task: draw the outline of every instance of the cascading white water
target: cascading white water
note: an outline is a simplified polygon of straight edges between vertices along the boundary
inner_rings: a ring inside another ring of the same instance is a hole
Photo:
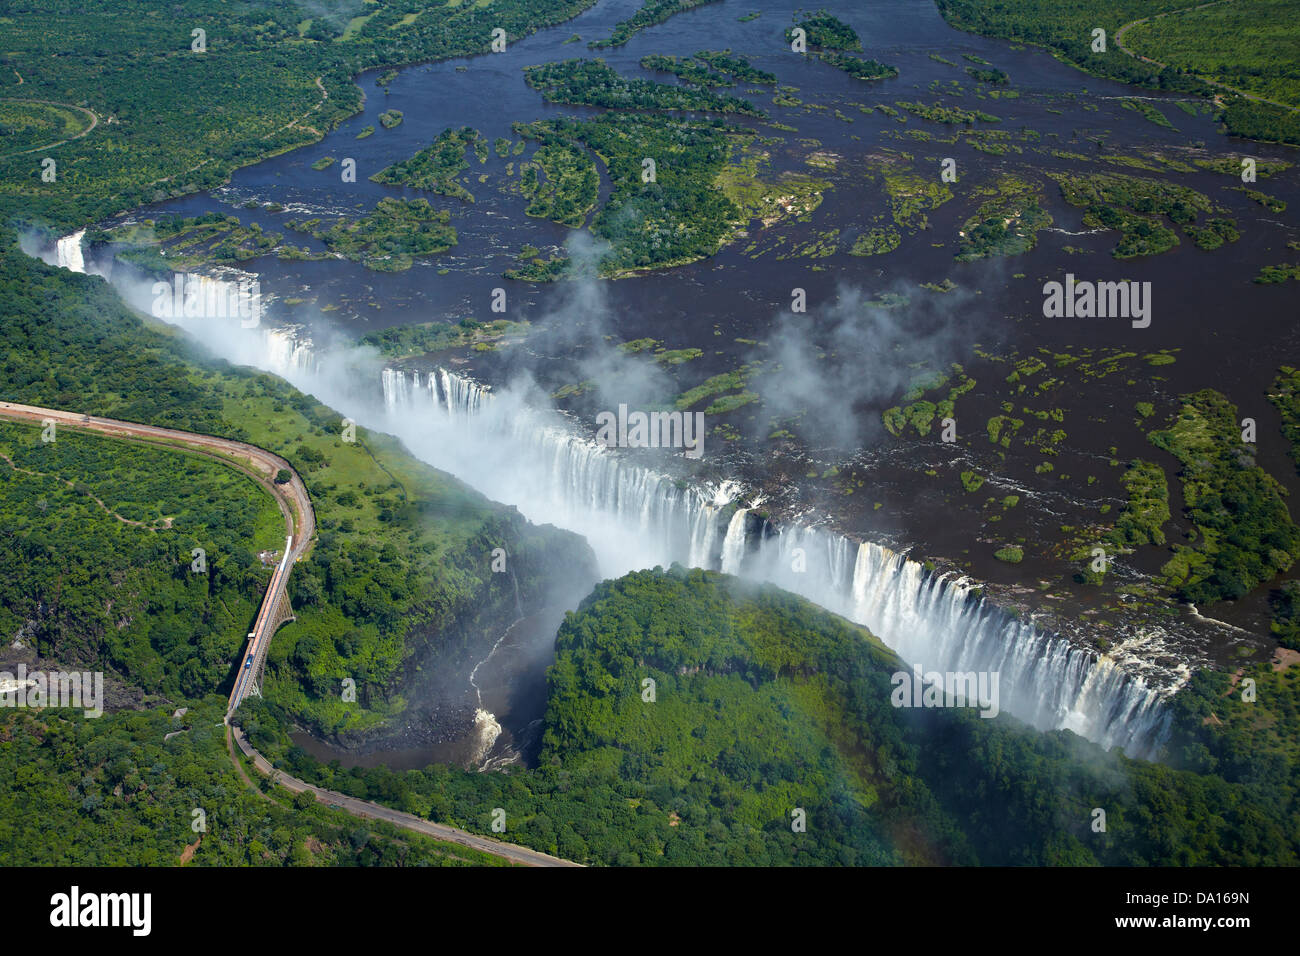
[[[313,355],[311,339],[302,337],[297,329],[286,327],[280,328],[262,328],[269,361],[274,368],[288,371],[303,372],[311,370]]]
[[[731,574],[740,574],[746,546],[746,525],[749,508],[738,508],[734,513],[729,523],[724,537],[720,561],[720,571]]]
[[[721,524],[742,488],[732,480],[710,485],[679,480],[633,463],[578,433],[554,413],[525,405],[493,402],[491,391],[454,372],[439,368],[422,381],[419,371],[382,370],[382,406],[364,386],[365,368],[321,366],[308,343],[291,330],[222,328],[180,316],[169,318],[227,358],[274,372],[360,422],[397,435],[421,458],[464,479],[489,497],[517,506],[527,519],[571,529],[587,537],[606,576],[676,562],[768,580],[865,626],[908,661],[928,671],[998,671],[1003,709],[1042,729],[1068,728],[1106,746],[1119,744],[1132,755],[1151,756],[1158,751],[1169,720],[1164,698],[1175,685],[1155,686],[1109,656],[1099,656],[1017,620],[974,594],[966,582],[926,572],[920,565],[882,547],[813,528],[793,526],[753,535],[747,515],[733,510],[724,533]],[[81,255],[79,237],[74,258],[69,236],[68,267]]]
[[[741,490],[733,481],[705,493],[630,462],[560,423],[545,423],[542,415],[514,409],[507,415],[492,415],[489,390],[440,368],[441,391],[433,397],[442,414],[506,443],[520,470],[546,479],[531,486],[531,508],[519,507],[535,520],[549,520],[587,534],[604,520],[620,531],[622,566],[601,568],[608,575],[628,570],[626,544],[629,534],[651,544],[658,563],[679,562],[770,581],[867,627],[905,660],[931,672],[998,672],[1003,709],[1040,729],[1067,728],[1107,747],[1118,745],[1136,757],[1157,753],[1169,721],[1163,690],[1120,667],[1114,659],[1096,654],[1020,621],[974,593],[975,587],[965,581],[927,572],[919,563],[872,542],[855,542],[842,535],[800,525],[754,533],[745,508],[734,509],[723,533],[720,519]],[[406,373],[386,369],[383,375],[385,406],[392,412],[418,410],[419,390],[408,387]]]
[[[867,627],[906,660],[930,672],[997,672],[1005,709],[1038,728],[1067,728],[1106,747],[1119,745],[1132,755],[1151,756],[1157,751],[1170,719],[1161,691],[1120,667],[1111,657],[1099,656],[1019,620],[975,594],[973,585],[952,576],[927,572],[919,563],[870,541],[854,544],[843,536],[810,529],[759,537],[755,555],[743,570],[803,595]]]
[[[83,229],[68,236],[60,238],[57,243],[57,266],[76,273],[86,273],[82,248],[82,240],[87,230]]]

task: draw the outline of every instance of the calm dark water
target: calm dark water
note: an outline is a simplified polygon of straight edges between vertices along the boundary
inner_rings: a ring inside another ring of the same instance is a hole
[[[688,55],[702,48],[731,48],[798,89],[797,97],[843,111],[851,125],[824,111],[773,106],[768,93],[748,98],[798,133],[783,133],[753,119],[728,119],[787,140],[773,151],[773,169],[802,168],[809,138],[843,157],[842,171],[811,223],[780,226],[794,244],[832,227],[850,238],[884,208],[878,190],[853,174],[875,148],[910,151],[922,173],[950,155],[959,163],[958,197],[930,214],[932,226],[888,256],[860,259],[841,253],[826,259],[750,260],[739,241],[709,260],[631,281],[604,283],[615,332],[633,337],[651,327],[675,347],[718,347],[718,338],[757,337],[788,304],[793,285],[806,288],[811,312],[834,302],[845,283],[871,291],[946,277],[983,295],[962,320],[982,340],[1028,334],[1041,341],[1128,345],[1140,330],[1041,320],[1038,275],[1056,276],[1067,268],[1110,275],[1118,266],[1107,257],[1115,235],[1049,236],[1029,256],[967,264],[953,263],[956,233],[971,207],[961,194],[999,171],[1030,171],[1049,161],[1025,143],[1025,155],[987,156],[967,147],[894,138],[910,128],[947,136],[952,129],[913,118],[905,126],[880,113],[864,116],[855,105],[938,99],[929,85],[959,80],[967,94],[944,102],[998,115],[1002,131],[1037,130],[1039,147],[1095,152],[1087,137],[1102,136],[1109,154],[1201,143],[1219,152],[1243,147],[1219,134],[1211,120],[1162,104],[1179,130],[1164,130],[1118,104],[1122,95],[1174,100],[1083,75],[1040,52],[960,33],[944,24],[930,0],[886,0],[868,5],[842,0],[823,5],[858,29],[866,55],[899,66],[900,77],[867,84],[791,53],[781,36],[790,9],[766,0],[716,3],[675,17],[615,50],[589,51],[585,46],[638,6],[637,0],[610,0],[565,24],[515,43],[504,53],[406,68],[385,92],[368,73],[357,80],[367,95],[365,110],[315,145],[239,171],[227,188],[142,209],[139,214],[221,212],[280,231],[288,219],[368,210],[383,196],[422,196],[450,211],[460,239],[455,250],[403,273],[382,275],[350,262],[251,261],[265,289],[281,298],[273,313],[288,320],[341,326],[351,333],[434,318],[488,318],[491,289],[507,288],[510,318],[548,319],[564,290],[501,279],[525,243],[545,250],[563,245],[572,230],[522,215],[526,200],[499,192],[510,157],[471,162],[466,175],[475,204],[370,183],[367,176],[420,150],[446,127],[473,126],[490,139],[512,137],[511,122],[595,112],[547,104],[523,82],[523,66],[570,57],[600,55],[623,75],[672,81],[637,65],[647,52]],[[1170,177],[1232,206],[1245,235],[1235,247],[1206,254],[1184,242],[1176,252],[1122,266],[1124,276],[1157,281],[1159,319],[1143,338],[1163,348],[1203,342],[1220,328],[1212,316],[1241,307],[1242,285],[1262,264],[1284,261],[1295,230],[1239,194],[1223,190],[1225,177],[1201,173]],[[977,55],[1009,73],[1019,99],[975,99],[973,82],[962,70],[930,59],[933,52],[966,66],[961,54]],[[1261,323],[1295,301],[1287,289],[1248,290]],[[310,164],[324,156],[357,160],[358,182],[341,183],[337,165],[318,172]],[[1080,214],[1049,190],[1051,211],[1060,227],[1077,230]],[[1294,169],[1263,187],[1283,199],[1298,199]],[[383,130],[377,115],[395,107],[406,115],[397,129]],[[239,208],[248,199],[285,205],[281,215]],[[1291,155],[1292,150],[1247,144],[1252,156]],[[1060,247],[1069,244],[1094,253],[1062,259]],[[285,232],[295,244],[316,245],[301,233]],[[737,22],[750,9],[764,11],[757,21]],[[377,131],[365,140],[354,139],[368,125]],[[1052,168],[1072,168],[1068,161],[1050,159]],[[583,42],[563,43],[576,32]]]

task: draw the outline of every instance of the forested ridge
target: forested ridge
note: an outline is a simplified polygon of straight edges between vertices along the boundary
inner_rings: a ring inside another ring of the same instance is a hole
[[[1298,669],[1250,668],[1259,700],[1246,704],[1229,676],[1206,672],[1176,702],[1170,766],[1129,759],[1063,731],[1040,733],[1003,714],[987,720],[968,708],[897,708],[891,703],[892,673],[910,670],[868,632],[793,595],[710,572],[677,568],[635,572],[600,585],[562,625],[550,674],[545,737],[537,769],[484,775],[440,766],[404,772],[323,765],[284,738],[273,702],[248,717],[253,742],[290,772],[331,788],[487,834],[493,807],[506,809],[508,840],[581,861],[608,865],[741,864],[1259,865],[1297,863],[1296,759]],[[805,811],[806,831],[792,828],[793,810]],[[1098,807],[1107,814],[1104,832],[1093,829]]]

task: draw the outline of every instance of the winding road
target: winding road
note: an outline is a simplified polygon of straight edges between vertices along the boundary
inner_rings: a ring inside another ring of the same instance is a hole
[[[0,402],[0,418],[44,425],[52,421],[56,428],[67,427],[117,438],[185,450],[211,457],[254,478],[275,497],[284,515],[291,544],[279,564],[259,610],[257,628],[274,629],[264,624],[285,586],[293,564],[307,553],[313,543],[316,525],[314,510],[302,479],[286,460],[258,446],[213,436],[85,415],[54,409],[4,402]],[[358,817],[383,820],[406,829],[496,856],[513,864],[550,867],[574,867],[580,864],[441,824],[337,792],[325,790],[276,770],[246,739],[241,729],[227,725],[227,743],[234,741],[258,770],[292,793],[311,792],[319,800]],[[229,714],[237,709],[239,692],[244,674],[242,652]],[[273,479],[283,469],[291,474],[291,481],[279,485]],[[265,643],[253,647],[263,655],[272,633],[265,633]],[[241,777],[248,780],[232,749],[230,754]]]
[[[17,100],[2,100],[6,103],[32,103],[55,106],[82,111],[90,117],[90,124],[82,131],[74,135],[52,143],[13,152],[8,154],[0,155],[0,160],[40,151],[48,151],[65,144],[84,137],[95,129],[99,121],[98,115],[91,110],[74,104],[48,100],[19,99]],[[21,75],[18,82],[22,83]]]

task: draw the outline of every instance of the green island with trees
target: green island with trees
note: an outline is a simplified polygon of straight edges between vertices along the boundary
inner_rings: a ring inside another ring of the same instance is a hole
[[[741,114],[762,117],[764,113],[747,101],[727,94],[718,94],[699,89],[623,77],[602,60],[572,59],[524,68],[525,78],[529,86],[540,92],[547,102],[571,105],[597,106],[610,109],[663,110],[685,110]]]
[[[588,47],[594,49],[600,49],[620,46],[626,44],[630,38],[643,29],[664,22],[677,13],[684,12],[718,0],[643,0],[642,6],[631,18],[617,23],[610,37],[588,43]]]
[[[421,189],[473,203],[473,195],[455,178],[469,166],[465,154],[466,148],[478,141],[480,134],[469,126],[458,129],[447,129],[439,133],[432,144],[408,159],[392,165],[372,175],[370,179],[377,183]]]
[[[394,272],[408,270],[416,258],[432,257],[456,246],[457,236],[455,228],[449,225],[450,213],[433,209],[424,198],[404,200],[386,196],[378,202],[375,209],[358,219],[339,218],[324,226],[321,219],[286,221],[286,228],[306,233],[323,242],[331,252],[362,264],[375,271]]]
[[[1083,224],[1120,231],[1120,239],[1111,254],[1118,259],[1160,254],[1178,245],[1178,235],[1158,217],[1163,216],[1179,226],[1199,247],[1210,249],[1239,238],[1235,221],[1222,215],[1211,215],[1227,211],[1213,204],[1205,194],[1186,186],[1118,173],[1075,173],[1048,170],[1046,174],[1058,183],[1063,198],[1071,204],[1085,209]],[[1197,218],[1202,214],[1210,214],[1202,225]]]

